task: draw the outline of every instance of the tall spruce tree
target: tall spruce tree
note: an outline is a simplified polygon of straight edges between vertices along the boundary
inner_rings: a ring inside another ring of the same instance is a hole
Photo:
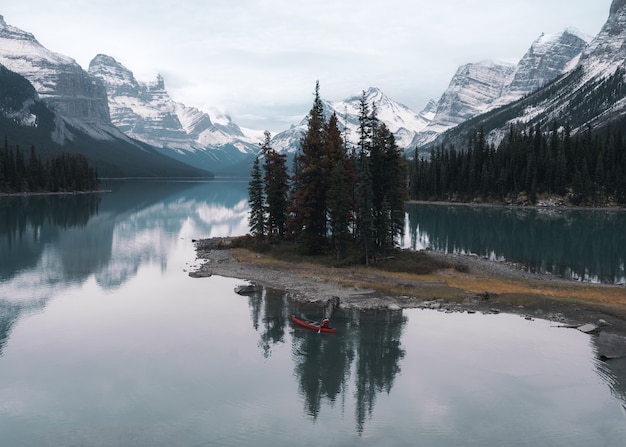
[[[249,225],[252,235],[259,239],[264,239],[266,227],[265,210],[265,205],[263,181],[259,158],[258,155],[254,161],[251,173],[251,177],[248,188],[248,201],[250,208],[249,221]]]
[[[266,131],[261,153],[265,157],[264,170],[264,179],[265,195],[267,215],[267,228],[269,236],[277,236],[280,240],[284,236],[286,228],[288,204],[289,178],[286,165],[286,156],[274,150],[270,145],[271,135],[269,131]]]
[[[327,228],[326,215],[326,189],[324,167],[324,111],[319,92],[319,80],[315,86],[314,102],[308,117],[307,130],[303,138],[300,153],[296,156],[294,170],[295,177],[292,198],[293,230],[301,243],[305,253],[312,254],[319,253],[325,240]]]
[[[338,261],[344,257],[349,235],[349,230],[352,187],[347,169],[348,161],[344,143],[339,129],[337,115],[333,114],[326,126],[325,139],[325,152],[328,189],[327,190],[327,211],[332,243]]]
[[[373,210],[372,177],[370,166],[371,138],[372,134],[368,103],[365,90],[363,91],[360,99],[359,110],[359,124],[358,133],[359,139],[357,149],[357,167],[356,194],[357,200],[355,213],[356,227],[357,233],[356,237],[366,265],[369,265],[370,259],[373,253],[374,239],[374,220]]]
[[[406,164],[400,149],[397,145],[393,134],[383,123],[378,130],[379,135],[378,140],[382,147],[384,171],[384,178],[383,187],[385,195],[385,203],[388,214],[384,218],[388,221],[384,226],[387,233],[383,238],[383,249],[394,248],[398,237],[401,237],[404,233],[405,205],[408,195],[406,186],[407,180],[406,175]]]

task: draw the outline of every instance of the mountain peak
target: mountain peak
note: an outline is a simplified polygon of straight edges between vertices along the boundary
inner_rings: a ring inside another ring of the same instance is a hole
[[[121,65],[117,60],[110,56],[103,54],[100,53],[95,56],[90,63],[90,67],[93,63],[93,65],[102,65],[117,66],[121,66]]]
[[[382,91],[379,88],[375,87],[369,87],[365,92],[367,97],[383,96],[384,95]]]
[[[610,15],[612,15],[616,13],[620,10],[625,6],[626,6],[626,0],[613,0],[613,1],[610,8]]]
[[[24,31],[16,27],[7,24],[4,19],[4,16],[0,15],[0,37],[8,39],[19,40],[25,40],[35,42],[37,42],[33,34]]]
[[[16,27],[7,25],[3,17],[0,23],[0,63],[24,77],[34,86],[41,99],[52,109],[65,118],[71,119],[75,124],[96,122],[110,125],[106,93],[103,85],[91,77],[70,57],[51,51],[44,47],[34,38],[33,34],[23,31]]]
[[[617,69],[626,65],[626,50],[624,47],[624,40],[626,37],[626,0],[614,0],[611,6],[609,17],[598,35],[590,42],[582,56],[579,65],[585,69],[586,76],[591,77],[598,76],[603,77],[607,77],[613,74]]]

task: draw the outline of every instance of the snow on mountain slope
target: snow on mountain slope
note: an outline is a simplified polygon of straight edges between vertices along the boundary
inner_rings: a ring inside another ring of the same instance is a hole
[[[586,80],[594,78],[605,78],[614,74],[617,69],[625,66],[626,54],[626,0],[614,0],[611,6],[609,18],[599,33],[591,42],[583,53],[579,62],[579,66],[584,68]]]
[[[449,86],[440,99],[437,108],[437,112],[430,125],[446,127],[453,126],[484,112],[502,95],[505,88],[510,82],[516,66],[509,64],[495,63],[491,61],[483,61],[476,63],[471,63],[460,67],[450,82]]]
[[[572,75],[565,79],[562,87],[557,94],[527,107],[522,115],[512,121],[530,122],[536,115],[547,116],[565,116],[574,121],[573,133],[585,128],[589,124],[600,125],[618,117],[626,115],[626,104],[622,97],[616,98],[610,98],[617,87],[611,87],[600,105],[596,104],[587,104],[588,99],[603,89],[609,78],[617,76],[622,84],[626,81],[624,73],[626,69],[626,0],[614,0],[611,5],[609,17],[597,36],[593,38],[582,53]]]
[[[488,61],[461,66],[452,79],[448,88],[437,103],[435,116],[426,128],[419,132],[411,147],[419,147],[431,142],[444,132],[474,117],[516,101],[549,83],[559,76],[570,71],[576,64],[591,38],[571,28],[555,34],[543,34],[533,42],[529,49],[516,66],[496,63]]]
[[[158,76],[155,82],[141,82],[136,80],[132,72],[110,56],[99,54],[90,63],[89,72],[103,82],[107,90],[112,122],[127,135],[165,150],[172,150],[177,153],[186,152],[192,153],[212,151],[211,160],[220,159],[220,152],[224,146],[235,148],[244,156],[256,153],[260,140],[247,135],[226,115],[215,112],[211,115],[196,108],[187,106],[172,99],[167,91],[162,77]],[[227,158],[232,158],[234,154],[230,150]]]
[[[577,64],[590,39],[575,29],[567,29],[557,34],[543,34],[535,40],[517,65],[487,61],[466,64],[458,68],[448,87],[438,100],[433,100],[418,114],[386,97],[380,90],[371,87],[366,93],[368,105],[376,104],[379,119],[393,132],[400,147],[411,150],[429,143],[446,131],[476,116],[518,100],[571,70]],[[339,102],[324,102],[327,119],[333,111],[337,113],[341,127],[347,129],[344,134],[352,144],[357,141],[358,115],[360,94]],[[276,135],[272,140],[273,147],[280,151],[295,152],[306,129],[306,117],[297,125]]]
[[[385,124],[394,135],[397,143],[399,147],[407,147],[412,140],[416,132],[426,127],[428,120],[424,117],[417,114],[407,107],[392,100],[379,89],[372,87],[365,92],[367,102],[369,106],[375,105],[378,119]],[[332,109],[336,112],[341,124],[347,125],[347,137],[349,141],[355,143],[359,139],[356,131],[358,127],[358,120],[361,95],[356,95],[342,101],[336,102],[331,104]]]
[[[498,101],[497,105],[509,103],[537,90],[556,78],[572,69],[578,61],[580,56],[592,38],[573,28],[569,28],[557,34],[542,34],[533,44],[517,65],[515,73],[511,82],[506,88],[502,98]]]
[[[416,132],[426,127],[429,121],[428,112],[418,115],[409,108],[390,99],[379,88],[370,87],[365,93],[367,103],[370,108],[375,105],[378,119],[385,124],[394,135],[399,147],[404,148],[408,146],[415,137]],[[361,95],[355,95],[344,100],[335,102],[323,101],[325,115],[328,120],[332,114],[336,113],[339,125],[344,137],[348,139],[348,144],[354,145],[358,141],[359,113]],[[279,133],[272,138],[271,144],[276,150],[291,153],[299,149],[300,142],[307,128],[307,116],[298,125]]]
[[[614,0],[611,7],[609,18],[599,33],[586,47],[580,56],[576,56],[577,64],[567,63],[568,72],[541,88],[517,101],[474,118],[471,122],[463,123],[441,135],[433,143],[458,146],[465,144],[472,132],[479,128],[484,129],[490,142],[497,145],[511,125],[538,126],[544,131],[548,131],[555,120],[559,123],[569,123],[573,135],[589,128],[600,129],[609,125],[621,126],[626,117],[626,0]]]
[[[99,81],[93,78],[78,65],[72,58],[50,51],[41,45],[32,34],[7,24],[0,15],[0,63],[9,69],[23,76],[33,84],[41,99],[56,111],[66,118],[71,119],[73,123],[79,126],[86,123],[109,124],[109,112],[105,88]]]

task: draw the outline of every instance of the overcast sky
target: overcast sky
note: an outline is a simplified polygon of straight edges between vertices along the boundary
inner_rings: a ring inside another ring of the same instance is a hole
[[[277,132],[300,120],[310,110],[315,81],[320,80],[322,97],[334,101],[344,99],[370,87],[378,87],[394,100],[421,112],[429,99],[438,97],[445,89],[459,65],[488,59],[516,63],[541,33],[552,34],[570,26],[592,36],[596,35],[608,17],[611,0],[326,0],[310,1],[288,0],[152,0],[148,1],[120,0],[30,0],[5,2],[0,11],[7,23],[32,33],[48,49],[72,57],[86,70],[95,54],[102,53],[113,57],[132,70],[139,81],[150,81],[162,73],[168,93],[177,101],[205,110],[217,108],[229,114],[240,126]]]

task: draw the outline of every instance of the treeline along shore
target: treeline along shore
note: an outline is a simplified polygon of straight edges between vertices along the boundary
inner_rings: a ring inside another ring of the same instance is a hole
[[[5,137],[4,145],[0,150],[0,194],[47,193],[84,192],[98,190],[100,185],[97,170],[90,167],[86,157],[81,154],[62,153],[42,158],[33,145],[27,157],[19,146],[11,146]]]
[[[603,132],[594,132],[590,126],[583,132],[572,136],[569,123],[561,125],[554,120],[550,132],[542,132],[539,125],[528,128],[512,125],[498,146],[488,143],[483,129],[478,129],[464,148],[444,145],[432,149],[428,157],[416,156],[409,167],[411,199],[472,202],[491,202],[526,205],[536,205],[542,198],[549,197],[552,202],[564,205],[602,207],[626,205],[626,140],[621,128],[608,126]]]

